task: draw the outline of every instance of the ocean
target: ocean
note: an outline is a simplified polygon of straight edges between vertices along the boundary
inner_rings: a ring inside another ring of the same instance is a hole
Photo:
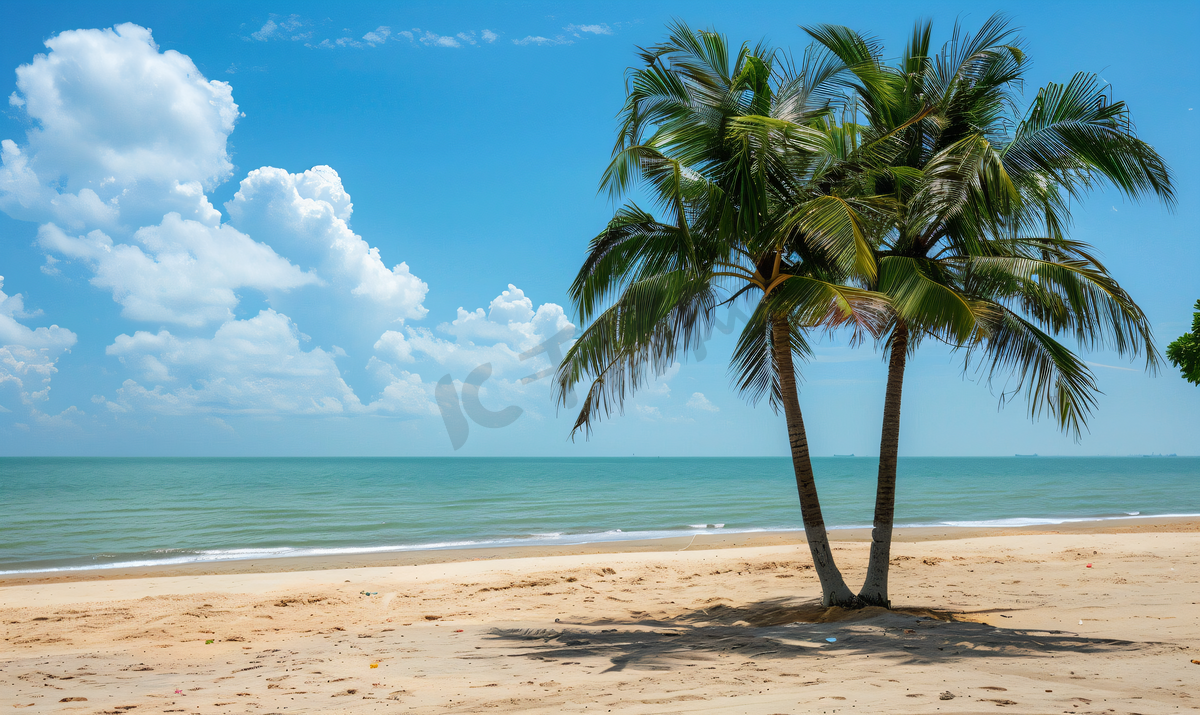
[[[512,545],[563,544],[715,533],[796,530],[802,527],[790,461],[784,458],[65,458],[2,458],[0,462],[0,574],[293,556]],[[901,458],[896,522],[900,526],[1018,526],[1163,515],[1200,516],[1200,458]],[[876,458],[832,457],[813,460],[827,525],[833,528],[870,526],[873,506]]]

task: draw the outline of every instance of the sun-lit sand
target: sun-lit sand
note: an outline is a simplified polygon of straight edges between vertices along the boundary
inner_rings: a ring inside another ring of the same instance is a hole
[[[478,559],[414,564],[412,555],[372,555],[371,566],[330,570],[328,562],[283,563],[224,564],[131,573],[96,573],[0,579],[3,650],[0,656],[0,704],[33,712],[146,713],[452,712],[797,713],[1172,713],[1200,708],[1200,605],[1200,524],[1185,519],[1054,526],[1053,532],[908,531],[894,548],[892,584],[895,611],[825,612],[811,602],[818,589],[806,550],[795,533],[728,539],[666,540],[617,554],[620,544],[575,549],[573,553],[502,559],[497,554],[439,552],[437,557]],[[839,532],[835,551],[851,582],[861,578],[868,550],[862,532]]]

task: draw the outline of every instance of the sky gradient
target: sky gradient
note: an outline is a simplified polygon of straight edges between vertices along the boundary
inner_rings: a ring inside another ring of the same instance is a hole
[[[317,3],[5,3],[0,38],[2,168],[0,180],[0,455],[784,455],[787,437],[782,417],[734,395],[725,372],[733,337],[715,333],[705,356],[675,367],[585,440],[568,441],[572,411],[556,412],[545,376],[550,354],[535,348],[578,327],[565,293],[587,246],[614,210],[596,186],[610,154],[626,69],[675,17],[752,44],[762,38],[799,53],[807,43],[799,26],[833,21],[877,36],[897,55],[917,16],[895,3],[860,3],[855,10],[787,3],[356,3],[334,8]],[[1095,70],[1130,107],[1140,136],[1155,146],[1175,170],[1179,203],[1173,212],[1150,200],[1135,205],[1104,189],[1074,207],[1073,237],[1090,242],[1151,318],[1160,349],[1190,326],[1192,303],[1200,297],[1196,125],[1200,16],[1194,4],[1010,3],[967,11],[965,3],[923,3],[940,45],[958,17],[971,30],[995,9],[1011,14],[1032,60],[1026,100],[1044,83]],[[901,455],[1200,454],[1200,392],[1170,367],[1154,377],[1108,353],[1087,354],[1103,392],[1088,432],[1077,444],[1047,421],[1031,422],[1019,397],[999,406],[1004,384],[980,385],[949,349],[927,342],[910,361],[905,386]],[[824,338],[804,372],[801,398],[814,454],[877,455],[886,364],[872,344],[849,348],[837,335]],[[467,429],[454,440],[437,401],[439,379],[449,383]],[[484,363],[492,366],[472,408],[462,382]]]

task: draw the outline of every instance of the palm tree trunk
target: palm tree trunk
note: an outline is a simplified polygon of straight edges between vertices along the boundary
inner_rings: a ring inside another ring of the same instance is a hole
[[[872,540],[867,575],[859,595],[859,600],[868,605],[890,607],[888,584],[890,550],[894,521],[898,447],[900,427],[902,388],[908,345],[908,328],[899,321],[893,333],[885,397]]]
[[[830,547],[821,510],[796,386],[790,339],[790,329],[785,317],[772,318],[773,349],[787,427],[805,534],[822,590],[822,605],[850,605],[854,599],[835,563]]]

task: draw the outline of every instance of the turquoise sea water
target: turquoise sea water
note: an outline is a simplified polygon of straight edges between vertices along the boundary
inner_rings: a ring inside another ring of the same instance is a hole
[[[0,572],[112,567],[124,565],[513,544],[575,543],[723,532],[800,529],[801,523],[790,461],[782,458],[450,459],[178,459],[0,458]],[[909,458],[899,461],[899,525],[1027,525],[1134,515],[1200,515],[1200,458]],[[867,526],[871,521],[877,460],[869,458],[818,458],[814,462],[827,523],[832,527]]]

